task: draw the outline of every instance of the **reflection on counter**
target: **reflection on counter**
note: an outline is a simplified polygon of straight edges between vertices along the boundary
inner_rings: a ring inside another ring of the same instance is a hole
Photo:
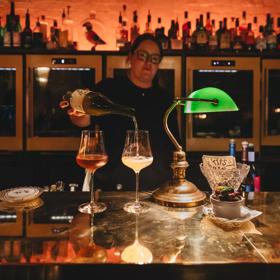
[[[125,192],[103,193],[102,199],[108,206],[108,211],[93,216],[77,212],[77,205],[88,200],[87,193],[59,193],[43,193],[44,206],[23,214],[27,219],[18,218],[19,213],[11,213],[11,219],[0,221],[0,264],[41,264],[84,263],[99,264],[106,263],[117,264],[132,263],[136,264],[155,263],[195,264],[248,263],[280,263],[279,246],[279,236],[280,232],[279,221],[279,207],[280,195],[276,193],[256,193],[253,201],[249,201],[248,206],[252,209],[264,211],[262,215],[252,220],[230,226],[215,222],[211,216],[203,214],[202,207],[186,209],[174,209],[156,205],[150,201],[149,193],[141,194],[141,199],[148,203],[151,208],[148,213],[136,215],[123,211],[123,205],[134,197],[134,192]],[[21,229],[26,220],[26,236],[22,231],[15,235],[8,236],[5,229],[17,226],[20,220]],[[62,217],[68,217],[69,219],[50,220],[53,216]]]

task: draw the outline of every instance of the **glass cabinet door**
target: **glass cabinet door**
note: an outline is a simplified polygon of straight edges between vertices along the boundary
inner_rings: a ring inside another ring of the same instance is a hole
[[[262,113],[263,111],[262,126],[262,145],[280,145],[280,96],[279,92],[280,70],[280,59],[264,59],[262,62],[262,69],[263,89],[262,96],[263,104]]]
[[[93,89],[95,83],[101,80],[102,70],[102,61],[101,56],[71,55],[27,55],[27,62],[27,117],[26,115],[28,125],[27,130],[27,150],[75,150],[78,148],[80,133],[80,129],[76,126],[72,124],[66,111],[59,108],[59,103],[67,92],[80,88],[86,88]]]
[[[239,111],[235,112],[206,113],[189,115],[187,117],[187,137],[186,144],[187,150],[199,151],[226,151],[228,147],[229,138],[235,138],[237,143],[237,149],[241,151],[241,142],[245,139],[250,142],[254,143],[256,150],[259,150],[260,91],[259,86],[260,73],[259,72],[259,58],[244,58],[222,57],[191,57],[187,59],[187,95],[195,90],[206,87],[216,87],[223,90],[231,96],[238,106]]]
[[[0,150],[22,150],[23,146],[22,129],[22,120],[23,98],[22,83],[23,79],[22,74],[22,55],[0,55]]]

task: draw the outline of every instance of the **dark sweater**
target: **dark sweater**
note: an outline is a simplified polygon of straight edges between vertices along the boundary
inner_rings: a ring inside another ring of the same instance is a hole
[[[174,147],[164,130],[163,125],[163,117],[166,110],[172,103],[173,97],[162,88],[157,86],[147,89],[140,88],[136,86],[126,77],[119,77],[117,78],[104,80],[97,84],[95,90],[100,92],[116,103],[134,108],[139,129],[148,130],[153,157],[153,164],[140,171],[140,190],[153,190],[172,177],[172,171],[170,167]],[[105,147],[109,157],[108,164],[96,171],[95,176],[95,183],[97,187],[101,187],[104,190],[114,190],[117,184],[121,184],[124,190],[135,190],[135,175],[133,170],[125,166],[121,161],[121,157],[125,141],[126,130],[134,129],[132,118],[116,115],[107,115],[105,116],[92,118],[92,124],[100,124],[100,129],[104,131],[105,143]],[[169,120],[169,128],[178,138],[178,128],[176,114],[172,113]]]

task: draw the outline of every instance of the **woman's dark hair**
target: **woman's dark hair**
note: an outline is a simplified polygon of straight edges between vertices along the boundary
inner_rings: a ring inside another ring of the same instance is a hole
[[[163,52],[162,47],[160,43],[155,37],[154,35],[147,33],[145,33],[140,35],[135,39],[130,48],[130,53],[134,53],[139,46],[143,41],[149,40],[155,42],[158,47],[160,51],[160,55],[161,57],[163,56]]]

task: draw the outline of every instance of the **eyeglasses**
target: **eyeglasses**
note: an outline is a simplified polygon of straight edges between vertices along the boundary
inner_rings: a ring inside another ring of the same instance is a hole
[[[135,52],[138,60],[146,62],[148,61],[154,64],[160,64],[160,61],[161,63],[162,57],[158,54],[150,54],[147,52],[143,50],[139,50],[135,51]]]

